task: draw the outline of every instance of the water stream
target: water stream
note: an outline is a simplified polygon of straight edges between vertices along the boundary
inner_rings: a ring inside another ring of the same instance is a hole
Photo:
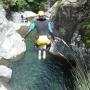
[[[73,90],[73,79],[71,82],[70,80],[72,76],[70,74],[69,70],[65,68],[63,63],[61,63],[61,60],[64,60],[59,58],[49,54],[48,53],[47,58],[48,59],[39,61],[37,58],[37,53],[34,46],[34,39],[29,37],[26,40],[27,50],[23,58],[20,60],[16,62],[14,62],[8,67],[12,68],[13,72],[12,78],[9,83],[10,87],[11,85],[12,90]]]

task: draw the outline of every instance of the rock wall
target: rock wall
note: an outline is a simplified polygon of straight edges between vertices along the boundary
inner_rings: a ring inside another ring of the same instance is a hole
[[[69,45],[71,41],[71,39],[73,34],[77,28],[77,25],[81,23],[86,19],[84,18],[90,16],[88,15],[89,9],[87,10],[86,8],[89,6],[86,6],[87,0],[62,0],[62,2],[57,2],[61,4],[56,4],[60,6],[56,6],[58,7],[57,13],[55,15],[53,14],[54,15],[52,19],[54,23],[55,27],[54,25],[55,29],[54,27],[55,31],[55,34],[60,37],[64,39]],[[52,11],[53,13],[54,8]]]
[[[6,13],[2,6],[0,6],[0,90],[13,90],[8,86],[7,82],[11,79],[12,74],[12,70],[6,66],[3,65],[7,65],[9,64],[11,60],[9,59],[17,58],[18,55],[20,55],[26,51],[26,46],[24,41],[22,41],[23,37],[22,39],[21,35],[16,32],[19,28],[20,30],[21,24],[15,23],[11,21],[8,21],[6,18]]]
[[[58,49],[57,47],[58,53],[64,52],[63,56],[64,54],[64,57],[67,52],[68,56],[67,54],[68,59],[74,60],[74,63],[75,67],[71,66],[73,67],[72,71],[71,71],[74,76],[76,89],[74,90],[78,89],[76,90],[84,90],[83,88],[87,89],[88,90],[90,89],[89,85],[90,83],[89,84],[90,80],[89,82],[90,78],[89,80],[90,72],[90,48],[86,49],[85,44],[82,44],[81,42],[81,46],[78,46],[79,43],[80,45],[81,40],[80,38],[81,36],[79,32],[79,31],[81,28],[82,23],[88,19],[89,16],[90,18],[90,0],[62,0],[61,4],[60,2],[59,4],[57,12],[55,15],[53,14],[50,15],[54,15],[52,19],[54,23],[55,27],[54,29],[55,35],[65,40],[69,46],[71,51],[71,54],[67,48],[65,52],[65,50],[60,50],[60,48],[63,49],[61,48],[65,45],[61,46],[59,45]],[[73,45],[69,45],[71,44],[73,40],[74,40],[74,41]],[[53,10],[56,8],[52,9],[52,13],[53,11]],[[82,86],[80,89],[80,85]],[[68,62],[71,63],[71,62],[72,61]],[[56,52],[55,55],[57,52],[56,50]],[[60,42],[59,44],[61,44]],[[63,48],[65,49],[65,47]]]
[[[12,61],[21,60],[21,57],[23,57],[24,53],[26,50],[26,45],[23,37],[24,37],[28,29],[29,24],[30,26],[30,21],[27,19],[31,19],[30,20],[37,16],[38,15],[31,11],[26,11],[21,13],[17,12],[12,12],[12,17],[9,16],[8,20],[7,21],[6,14],[6,13],[2,6],[0,6],[0,90],[12,90],[7,84],[7,83],[11,78],[12,74],[12,70],[11,69],[7,67]],[[23,18],[21,18],[21,15],[23,15]]]
[[[26,48],[26,46],[24,42],[25,41],[22,41],[23,38],[15,31],[18,30],[21,26],[21,24],[18,24],[7,20],[5,16],[5,12],[3,8],[1,6],[0,11],[0,56],[1,58],[10,59],[17,56],[18,55],[19,55],[24,52],[25,52]]]

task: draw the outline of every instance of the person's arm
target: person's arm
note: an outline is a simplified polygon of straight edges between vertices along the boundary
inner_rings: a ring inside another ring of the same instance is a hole
[[[52,28],[52,23],[50,22],[48,22],[48,26],[49,32],[53,40],[55,40],[55,39]]]
[[[32,23],[29,28],[29,29],[24,38],[26,38],[29,34],[30,32],[36,28],[36,24],[34,23]]]

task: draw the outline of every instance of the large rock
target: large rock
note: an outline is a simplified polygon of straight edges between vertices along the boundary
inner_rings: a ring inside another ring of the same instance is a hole
[[[37,17],[37,14],[31,11],[24,11],[24,12],[20,12],[20,13],[19,12],[14,12],[12,13],[12,17],[13,17],[13,22],[15,22],[15,23],[22,23],[22,24],[27,26],[29,25],[29,22],[26,19],[28,19],[29,21],[32,21],[30,20],[31,18],[34,18]],[[29,18],[30,18],[30,19]],[[23,20],[22,20],[23,19]]]
[[[11,59],[13,59],[13,61],[16,60],[20,59],[23,55],[26,50],[26,47],[25,42],[24,42],[22,37],[25,36],[26,33],[29,25],[30,25],[30,21],[26,22],[21,22],[21,15],[25,16],[23,17],[26,18],[31,17],[35,17],[38,15],[34,13],[30,11],[31,12],[27,11],[21,13],[15,12],[16,13],[12,12],[13,13],[12,17],[13,17],[12,21],[8,21],[6,18],[6,13],[4,9],[3,9],[1,5],[0,7],[0,64],[6,65],[7,64],[8,64]],[[10,59],[10,60],[6,60],[6,59]]]
[[[4,83],[0,83],[0,90],[12,90],[10,86],[8,84]]]
[[[69,60],[68,57],[68,56],[72,55],[70,54],[72,53],[70,48],[64,40],[57,37],[54,38],[57,39],[53,42],[52,42],[49,52],[53,54],[54,55],[61,57],[67,60]]]
[[[19,55],[23,52],[25,52],[26,48],[24,41],[23,42],[21,37],[18,33],[15,33],[11,34],[11,35],[6,37],[1,45],[0,54],[0,56],[5,58],[8,59],[15,57],[18,55]]]
[[[0,82],[8,82],[11,78],[12,74],[12,70],[9,68],[3,65],[0,65]]]
[[[5,16],[5,12],[3,8],[1,8],[0,13],[0,58],[8,59],[12,59],[12,58],[17,56],[21,54],[26,51],[26,46],[24,40],[23,42],[23,38],[15,31],[19,30],[22,25],[22,24],[11,22],[13,21],[8,21]]]
[[[25,42],[21,40],[24,39],[15,31],[20,28],[20,25],[9,22],[7,20],[1,24],[0,27],[0,57],[8,59],[10,59],[17,56],[18,55],[19,55],[24,52],[25,52],[26,48]]]
[[[86,4],[84,3],[88,0],[62,0],[61,4],[64,6],[70,6],[77,7],[83,4]]]
[[[57,1],[49,10],[45,13],[47,17],[48,16],[50,18],[52,18],[55,14],[57,10],[57,8],[59,1]]]
[[[53,21],[55,26],[54,25],[55,29],[54,27],[55,33],[55,34],[61,38],[63,38],[69,45],[71,41],[71,39],[73,36],[73,34],[77,28],[77,24],[78,25],[84,21],[87,16],[88,18],[88,14],[90,10],[90,9],[88,9],[90,5],[88,7],[87,4],[87,0],[62,0],[62,2],[57,2],[59,3],[55,6],[59,9],[57,9],[57,13],[53,16],[52,21]],[[53,12],[55,8],[50,11]],[[52,16],[54,14],[51,14],[51,18]]]

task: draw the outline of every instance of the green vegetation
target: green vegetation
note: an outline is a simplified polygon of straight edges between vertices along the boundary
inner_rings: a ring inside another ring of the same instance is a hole
[[[6,9],[10,9],[11,7],[11,11],[18,11],[31,10],[35,12],[36,12],[40,9],[44,9],[44,3],[48,0],[0,0],[0,4],[3,4]]]
[[[90,18],[87,18],[89,19],[85,22],[84,23],[82,27],[88,29],[90,29]]]
[[[90,48],[90,18],[88,18],[88,20],[82,24],[81,32],[82,36],[82,42],[84,42],[88,48],[89,46]]]
[[[2,0],[0,0],[0,4],[4,3],[2,1]]]

